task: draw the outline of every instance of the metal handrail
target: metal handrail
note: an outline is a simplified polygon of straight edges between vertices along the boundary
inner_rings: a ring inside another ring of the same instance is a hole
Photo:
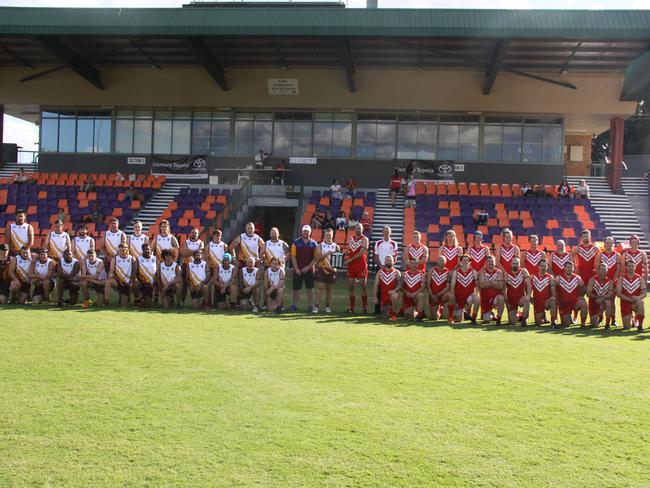
[[[246,181],[241,187],[233,192],[222,212],[220,215],[226,215],[225,219],[222,216],[221,229],[223,230],[228,229],[236,217],[239,210],[250,198],[252,195],[252,181]],[[212,228],[216,229],[218,226],[219,215],[214,220]]]

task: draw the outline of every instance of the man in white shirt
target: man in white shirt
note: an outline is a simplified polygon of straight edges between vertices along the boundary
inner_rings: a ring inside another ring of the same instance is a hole
[[[386,225],[383,229],[383,238],[375,242],[374,253],[374,260],[378,268],[382,268],[385,264],[386,257],[390,256],[393,258],[393,262],[396,262],[398,255],[398,245],[395,241],[391,239],[391,233],[392,231],[390,226]],[[375,308],[375,313],[379,314],[381,309],[377,301]]]

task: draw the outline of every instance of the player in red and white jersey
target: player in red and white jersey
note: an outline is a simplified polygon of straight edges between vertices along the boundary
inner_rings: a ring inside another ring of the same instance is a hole
[[[555,326],[557,312],[556,305],[555,279],[548,271],[548,263],[546,259],[542,259],[539,264],[539,269],[538,273],[530,277],[532,294],[531,298],[534,308],[535,325],[540,326],[546,321],[546,310],[550,310],[551,322],[551,326]]]
[[[596,245],[592,243],[590,231],[586,229],[581,232],[581,240],[580,244],[572,249],[571,253],[576,264],[576,272],[581,278],[585,285],[595,273],[595,263],[600,250]]]
[[[431,268],[427,276],[427,290],[429,298],[429,318],[433,320],[439,320],[445,307],[450,300],[450,287],[451,273],[446,269],[444,256],[440,256],[435,266]]]
[[[461,313],[465,311],[465,319],[469,318],[472,324],[476,325],[476,319],[478,312],[478,308],[480,301],[478,295],[476,294],[477,274],[470,266],[470,258],[466,255],[462,255],[459,261],[460,265],[457,269],[453,271],[450,287],[452,294],[450,302],[448,306],[449,317],[448,319],[449,323],[461,320]]]
[[[524,268],[520,267],[520,259],[516,257],[512,261],[511,271],[505,273],[506,283],[506,300],[508,312],[508,320],[510,325],[514,325],[518,318],[522,326],[527,325],[527,320],[530,312],[531,284],[530,273]],[[521,315],[517,312],[521,306]]]
[[[499,325],[504,309],[505,276],[503,270],[496,267],[496,261],[494,256],[488,256],[486,260],[486,267],[478,273],[478,285],[480,293],[481,309],[481,314],[483,321],[488,322],[492,321],[492,311],[496,308],[495,320]]]
[[[587,304],[584,298],[585,290],[585,286],[579,275],[574,273],[575,269],[575,265],[572,261],[568,261],[565,265],[564,273],[555,277],[557,302],[560,318],[560,322],[559,326],[566,327],[571,324],[571,315],[573,311],[580,311],[581,327],[585,327],[588,311]]]
[[[615,241],[613,237],[609,236],[604,240],[604,249],[598,255],[595,263],[596,271],[601,263],[607,265],[607,278],[614,281],[620,274],[622,270],[621,262],[621,255],[614,250]]]
[[[546,258],[546,254],[544,250],[538,249],[539,240],[538,236],[533,234],[529,236],[528,241],[529,241],[530,249],[522,251],[521,266],[526,269],[531,276],[537,274],[539,271],[539,263],[541,260]]]
[[[374,258],[376,266],[383,266],[385,258],[391,254],[396,262],[398,254],[398,243],[391,238],[392,231],[389,225],[385,225],[382,231],[383,235],[382,239],[378,240],[374,243]]]
[[[606,320],[605,328],[609,329],[613,315],[612,306],[614,300],[615,290],[615,282],[609,279],[607,275],[608,270],[606,264],[601,262],[598,266],[596,275],[589,280],[587,287],[588,307],[591,327],[597,327],[602,319],[604,313]]]
[[[466,254],[470,257],[472,270],[473,269],[478,272],[485,268],[487,260],[487,257],[491,255],[489,246],[483,243],[483,233],[478,230],[474,232],[473,244],[467,248]]]
[[[418,262],[414,260],[410,262],[410,267],[402,275],[402,287],[403,303],[402,308],[405,319],[415,319],[419,321],[423,321],[426,277],[424,273],[418,269]]]
[[[448,230],[445,234],[443,244],[438,251],[438,257],[441,256],[445,257],[446,261],[445,265],[448,271],[452,271],[458,267],[460,257],[463,255],[463,249],[458,244],[456,233],[452,230]]]
[[[388,256],[380,270],[376,273],[374,284],[374,291],[375,301],[380,307],[384,309],[390,320],[396,320],[396,315],[399,310],[401,273],[394,267],[394,262],[392,256]]]
[[[363,224],[357,223],[354,228],[354,231],[348,242],[347,256],[345,257],[344,262],[347,266],[347,273],[349,292],[349,306],[348,313],[353,313],[355,308],[356,296],[356,281],[359,281],[361,290],[362,308],[363,312],[367,314],[367,286],[368,270],[367,253],[369,246],[369,239],[363,235]]]
[[[556,250],[551,253],[550,258],[550,271],[554,276],[558,276],[564,273],[564,268],[566,263],[570,261],[573,262],[573,258],[570,252],[568,252],[566,248],[566,244],[564,240],[556,240]]]
[[[623,328],[627,330],[636,325],[638,330],[643,330],[644,310],[644,300],[647,294],[646,285],[646,280],[636,272],[636,263],[632,260],[625,261],[625,271],[620,278],[617,286],[616,293],[620,300],[621,312]]]
[[[520,258],[520,248],[512,243],[513,237],[512,231],[506,228],[502,230],[503,244],[498,247],[496,251],[496,265],[506,273],[511,271],[512,261],[515,257]]]
[[[646,253],[639,249],[640,241],[638,236],[632,235],[629,239],[629,248],[623,251],[622,256],[622,262],[626,264],[628,260],[632,260],[635,265],[635,273],[639,275],[647,282],[648,278],[648,261]],[[623,270],[621,270],[621,274],[623,274]]]
[[[414,231],[412,243],[408,245],[404,254],[404,265],[407,270],[411,261],[414,260],[418,262],[418,268],[425,273],[429,255],[429,251],[427,246],[421,244],[421,233],[418,231]]]

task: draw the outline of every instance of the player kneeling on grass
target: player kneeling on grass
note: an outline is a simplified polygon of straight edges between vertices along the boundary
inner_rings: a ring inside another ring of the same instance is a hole
[[[587,287],[587,295],[589,299],[588,308],[589,308],[590,324],[591,327],[597,327],[602,319],[604,313],[606,320],[605,328],[609,329],[611,324],[615,291],[615,287],[613,283],[607,276],[608,268],[604,262],[600,262],[596,270],[597,274],[589,280]]]
[[[9,291],[10,285],[9,268],[11,264],[11,259],[9,255],[9,246],[6,244],[1,244],[0,247],[0,305],[8,302],[10,293]]]
[[[136,303],[143,307],[151,307],[153,298],[157,283],[156,280],[157,262],[157,258],[153,255],[150,243],[146,242],[141,245],[141,253],[137,258],[135,262],[136,268],[134,288],[138,297]]]
[[[29,276],[32,262],[35,258],[32,254],[28,246],[21,246],[19,254],[12,258],[9,269],[10,283],[10,301],[14,300],[21,304],[25,303],[30,296],[31,282]]]
[[[618,283],[616,292],[620,300],[622,321],[624,329],[629,329],[635,325],[639,331],[643,329],[644,311],[644,300],[647,293],[645,280],[640,275],[635,272],[636,262],[630,259],[625,262],[625,270]]]
[[[247,311],[258,312],[258,305],[262,305],[260,301],[261,277],[262,275],[257,267],[255,267],[255,259],[249,256],[246,260],[246,266],[241,269],[239,278],[240,292],[239,296],[240,304],[240,308]]]
[[[80,263],[73,256],[71,248],[67,248],[63,253],[63,257],[57,266],[57,305],[62,307],[64,303],[63,298],[66,289],[69,293],[69,300],[66,302],[71,305],[77,305],[81,282],[81,270]]]
[[[580,276],[574,273],[575,267],[573,262],[569,261],[564,264],[564,272],[555,278],[557,302],[560,318],[560,327],[567,327],[572,323],[571,316],[574,311],[579,311],[581,319],[581,327],[586,327],[587,313],[588,313],[587,304],[584,298],[585,290],[585,286]]]
[[[436,265],[430,271],[427,277],[427,290],[429,298],[429,318],[432,320],[439,320],[442,316],[445,306],[453,299],[450,295],[450,283],[451,275],[446,266],[446,258],[441,255],[438,259]]]
[[[463,312],[465,320],[471,320],[472,325],[476,325],[476,319],[480,302],[479,296],[475,293],[477,281],[477,272],[470,267],[470,258],[467,254],[460,257],[460,266],[453,271],[450,287],[453,294],[448,307],[449,314],[448,318],[449,324],[453,321],[460,322]]]
[[[331,313],[332,292],[332,288],[336,280],[336,269],[332,266],[331,259],[333,253],[340,252],[340,248],[333,240],[333,230],[329,228],[324,231],[324,240],[317,247],[315,252],[316,268],[315,278],[316,282],[316,305],[313,310],[313,313],[318,313],[323,294],[325,294],[325,313]]]
[[[504,292],[506,285],[504,271],[496,267],[496,261],[494,256],[488,255],[486,258],[486,266],[478,274],[478,284],[480,296],[482,321],[489,322],[492,320],[493,311],[496,307],[496,314],[494,318],[497,323],[500,323],[503,314],[505,301]]]
[[[118,253],[111,262],[104,293],[105,297],[105,305],[109,304],[110,295],[113,289],[117,290],[119,298],[118,301],[121,306],[129,306],[133,284],[135,280],[135,270],[136,272],[135,260],[129,253],[127,244],[121,243],[118,247]]]
[[[396,315],[400,309],[399,304],[400,300],[401,274],[398,270],[394,268],[394,260],[393,256],[387,256],[384,261],[384,264],[376,274],[374,282],[374,290],[375,304],[380,305],[380,313],[382,313],[393,321],[397,319]]]
[[[54,277],[56,268],[56,264],[52,259],[48,257],[48,253],[46,247],[39,250],[37,258],[32,260],[29,276],[33,284],[32,300],[35,305],[49,300],[50,294],[53,290],[56,282]]]
[[[532,299],[534,310],[535,325],[540,326],[546,321],[546,310],[550,310],[551,320],[551,326],[555,326],[557,311],[556,307],[555,288],[555,280],[548,271],[548,263],[546,259],[542,258],[539,263],[539,272],[531,277]]]
[[[236,308],[238,287],[237,282],[237,269],[231,264],[232,257],[228,252],[223,255],[222,263],[218,266],[213,274],[212,281],[215,290],[214,294],[215,296],[214,301],[217,308],[221,309]]]
[[[283,298],[285,282],[285,274],[284,270],[280,265],[280,260],[274,256],[270,261],[270,266],[266,268],[264,275],[264,289],[266,305],[269,312],[274,312],[279,313],[281,310]]]
[[[170,308],[175,300],[177,309],[182,309],[182,293],[183,283],[181,267],[175,262],[173,250],[166,249],[161,252],[162,261],[159,264],[157,275],[157,280],[162,307],[166,309]]]
[[[206,261],[203,260],[203,252],[200,250],[195,250],[193,254],[193,260],[187,266],[187,284],[190,294],[192,302],[192,309],[198,309],[203,308],[208,311],[210,303],[210,269]]]
[[[419,269],[417,261],[413,260],[409,262],[409,268],[402,275],[403,314],[406,319],[415,319],[422,322],[424,315],[425,284],[426,280],[425,274]]]
[[[526,326],[530,310],[531,282],[529,272],[525,269],[520,267],[520,259],[516,257],[512,259],[510,271],[506,272],[506,292],[507,298],[508,320],[510,325],[514,325],[518,320],[522,326]],[[521,306],[521,313],[518,312]]]
[[[96,295],[96,304],[101,307],[104,303],[104,292],[107,276],[103,260],[98,259],[94,248],[90,248],[86,254],[86,259],[82,262],[81,269],[81,284],[80,288],[83,301],[82,308],[88,308],[90,304],[90,290],[94,291]]]

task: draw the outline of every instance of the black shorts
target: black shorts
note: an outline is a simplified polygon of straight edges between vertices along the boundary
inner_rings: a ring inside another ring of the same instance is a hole
[[[0,296],[9,296],[10,291],[10,287],[9,283],[4,281],[0,281]]]
[[[65,278],[60,278],[62,285],[62,290],[69,290],[71,294],[72,293],[79,293],[80,285],[78,282],[73,282],[72,280]]]
[[[221,303],[226,301],[228,297],[228,292],[227,289],[225,293],[221,293],[220,288],[217,287],[215,290],[215,303]]]
[[[31,283],[27,283],[21,282],[21,285],[19,289],[19,293],[25,294],[29,295],[31,288]]]
[[[104,292],[104,285],[96,283],[92,283],[90,287],[96,294],[103,294]]]
[[[278,295],[277,290],[272,292],[271,293],[269,296],[270,299],[274,301],[276,301]]]
[[[314,282],[315,278],[313,272],[303,273],[299,275],[294,270],[293,277],[293,290],[301,290],[304,282],[305,288],[309,290],[314,288]]]
[[[201,299],[203,296],[203,290],[202,292],[201,288],[192,288],[190,291],[190,295],[192,300],[194,300]]]
[[[246,294],[242,292],[240,292],[238,296],[238,297],[240,301],[244,301],[248,300],[249,301],[251,300],[252,294],[250,293]]]
[[[129,296],[131,293],[131,287],[128,285],[123,284],[119,283],[117,287],[118,294],[121,295]]]
[[[153,286],[149,284],[144,282],[140,282],[140,291],[144,298],[145,297],[150,298],[152,297],[154,292],[154,288]]]
[[[174,284],[167,287],[164,292],[164,296],[168,298],[172,298],[175,296],[177,288],[177,286],[178,285]]]

